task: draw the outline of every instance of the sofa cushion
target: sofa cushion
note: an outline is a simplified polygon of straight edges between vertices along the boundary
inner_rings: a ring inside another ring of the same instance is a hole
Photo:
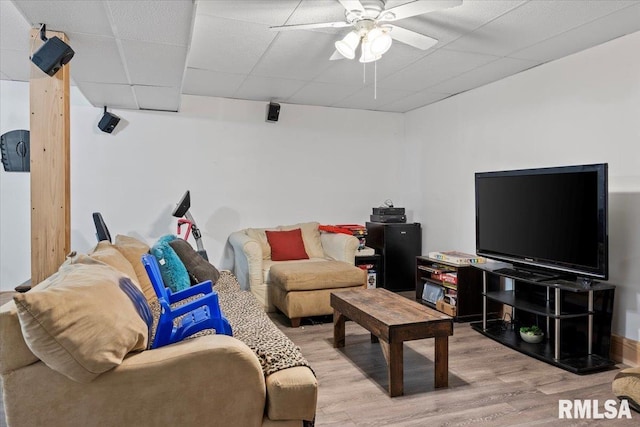
[[[164,286],[175,292],[181,291],[189,288],[191,284],[187,270],[181,260],[173,249],[168,243],[178,237],[171,235],[165,235],[158,240],[151,249],[151,253],[158,261],[159,268]]]
[[[117,235],[115,239],[114,247],[120,251],[133,267],[140,286],[147,301],[150,305],[154,303],[158,304],[156,294],[144,267],[141,261],[141,258],[143,254],[149,253],[150,247],[137,239],[129,236]]]
[[[192,247],[188,242],[182,239],[176,239],[169,242],[169,244],[176,253],[183,263],[188,272],[193,284],[200,283],[207,280],[211,280],[213,284],[219,279],[220,274],[216,267],[206,260],[196,251]]]
[[[266,260],[271,259],[271,248],[268,242],[266,235],[266,229],[254,228],[249,228],[245,230],[248,237],[252,239],[257,241],[260,245],[262,252],[262,259]],[[268,229],[274,231],[279,231],[276,229]]]
[[[315,416],[317,397],[317,381],[313,373],[308,367],[300,366],[286,369],[273,373],[266,377],[267,398],[267,413],[270,420],[289,420],[294,419],[313,420]]]
[[[309,222],[305,223],[301,223],[285,226],[280,226],[279,229],[285,231],[292,230],[297,228],[301,228],[302,238],[304,243],[306,254],[307,252],[309,258],[322,258],[326,257],[322,245],[320,238],[319,223],[317,222]]]
[[[124,255],[111,244],[111,242],[105,240],[99,242],[95,248],[88,255],[92,258],[103,262],[109,265],[130,277],[135,284],[139,287],[137,276],[133,267]]]
[[[74,255],[67,259],[56,273],[41,286],[37,285],[28,292],[14,296],[23,335],[30,350],[46,365],[73,380],[80,382],[89,382],[102,373],[120,364],[128,352],[146,349],[150,323],[149,317],[145,322],[139,312],[139,304],[146,302],[142,294],[130,279],[112,267],[84,255]],[[135,302],[128,295],[137,295]]]
[[[280,288],[286,291],[299,291],[342,288],[362,285],[364,286],[366,282],[366,272],[345,262],[339,261],[325,261],[327,262],[309,263],[305,263],[277,264],[272,266],[270,272],[271,284]]]
[[[287,231],[266,231],[267,239],[271,248],[271,259],[274,261],[282,261],[293,260],[308,259],[309,257],[305,250],[305,246],[302,237],[300,228]]]

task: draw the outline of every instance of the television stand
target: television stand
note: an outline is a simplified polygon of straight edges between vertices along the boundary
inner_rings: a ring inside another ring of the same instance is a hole
[[[483,313],[481,322],[471,324],[473,329],[517,351],[574,373],[583,374],[611,368],[616,364],[609,357],[615,286],[607,283],[593,281],[590,286],[585,286],[580,278],[564,278],[558,279],[545,277],[541,280],[537,274],[527,272],[518,277],[520,271],[507,264],[501,263],[473,264],[472,268],[482,270],[482,281]],[[488,307],[491,302],[511,307],[511,324],[507,325],[501,319],[489,320]],[[526,342],[521,338],[519,331],[522,326],[537,326],[545,332],[543,341],[535,344]],[[504,280],[489,280],[494,277],[514,279],[512,286],[506,286]]]
[[[521,268],[503,267],[493,271],[494,272],[506,277],[517,279],[522,279],[537,282],[541,282],[550,280],[554,280],[570,278],[566,275],[556,274],[534,270],[525,269]]]

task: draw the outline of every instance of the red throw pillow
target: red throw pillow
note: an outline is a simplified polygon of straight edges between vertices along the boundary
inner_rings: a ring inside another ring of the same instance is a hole
[[[279,261],[309,259],[305,249],[300,228],[287,231],[265,231],[268,242],[271,248],[271,259],[274,261]]]

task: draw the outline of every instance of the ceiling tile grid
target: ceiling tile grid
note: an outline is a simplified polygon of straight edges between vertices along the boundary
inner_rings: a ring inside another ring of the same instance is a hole
[[[362,65],[357,59],[329,61],[335,50],[334,43],[344,37],[352,28],[322,28],[310,30],[273,31],[270,27],[325,22],[345,22],[345,11],[339,0],[58,0],[54,1],[2,0],[0,4],[0,79],[27,81],[31,72],[29,31],[43,21],[48,29],[64,32],[76,54],[70,64],[72,84],[76,84],[92,105],[136,109],[143,108],[173,111],[179,109],[181,94],[221,97],[384,111],[406,112],[633,32],[640,31],[640,0],[465,0],[459,5],[396,21],[394,25],[438,39],[436,46],[424,51],[396,41],[377,63]],[[458,5],[459,0],[415,0],[442,6]],[[386,9],[405,4],[412,0],[386,0]],[[383,0],[360,0],[366,7]],[[378,90],[377,99],[373,99],[374,79]]]
[[[242,83],[246,79],[247,75],[241,74],[226,73],[200,69],[188,68],[185,75],[184,83],[182,89],[183,94],[224,97],[231,98]]]

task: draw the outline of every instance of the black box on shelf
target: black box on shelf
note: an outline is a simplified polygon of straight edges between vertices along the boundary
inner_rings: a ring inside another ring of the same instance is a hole
[[[405,215],[405,208],[401,207],[373,207],[371,212],[375,215]]]
[[[370,222],[387,223],[406,223],[406,216],[404,215],[379,215],[374,214],[370,215]]]

